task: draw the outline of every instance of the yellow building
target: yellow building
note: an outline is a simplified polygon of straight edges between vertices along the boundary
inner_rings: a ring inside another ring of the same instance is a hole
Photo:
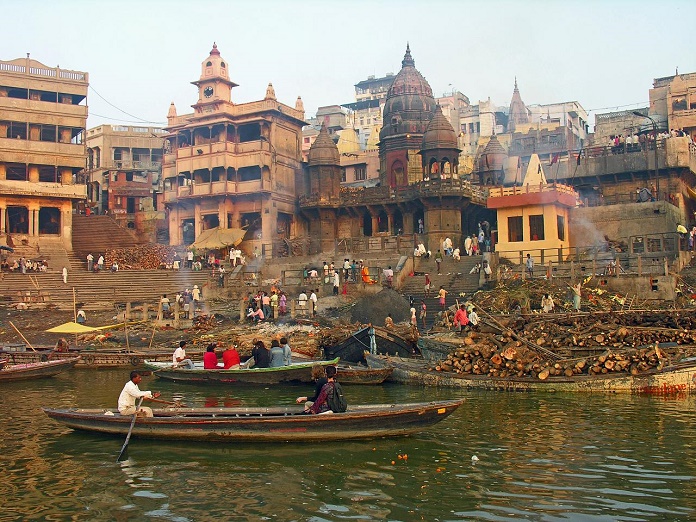
[[[533,153],[522,186],[490,188],[486,208],[497,210],[498,235],[495,249],[501,257],[517,261],[529,252],[537,263],[542,261],[540,252],[546,249],[557,249],[569,246],[569,217],[570,209],[576,206],[577,194],[570,186],[547,183],[538,155]]]
[[[71,245],[72,215],[75,204],[86,198],[86,185],[77,175],[85,166],[85,150],[84,137],[87,115],[88,73],[48,67],[28,57],[7,61],[0,61],[0,234],[10,233],[15,240],[37,244],[41,237],[61,238],[67,248]]]
[[[271,245],[297,235],[295,177],[301,166],[301,140],[304,121],[304,108],[299,97],[294,108],[277,101],[273,87],[269,84],[264,99],[247,103],[232,103],[232,88],[238,86],[229,77],[229,64],[214,45],[208,57],[202,62],[200,78],[192,83],[198,88],[198,101],[193,105],[194,113],[178,115],[173,103],[169,110],[163,163],[164,201],[168,216],[170,245],[191,244],[202,231],[212,228],[232,229],[243,228],[247,231],[241,248],[246,252],[272,256]]]

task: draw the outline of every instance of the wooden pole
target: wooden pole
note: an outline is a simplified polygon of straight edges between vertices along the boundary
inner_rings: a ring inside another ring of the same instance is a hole
[[[29,347],[33,350],[32,351],[36,352],[36,351],[29,341],[28,341],[15,325],[14,325],[12,321],[9,321],[9,323],[15,330]]]
[[[74,318],[74,322],[77,323],[76,299],[76,294],[75,287],[72,288],[73,298],[73,306]],[[77,348],[78,344],[78,336],[76,332],[75,334],[75,345]]]

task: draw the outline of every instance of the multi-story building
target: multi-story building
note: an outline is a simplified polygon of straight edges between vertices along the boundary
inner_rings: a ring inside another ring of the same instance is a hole
[[[88,183],[87,204],[99,213],[109,213],[118,221],[126,221],[125,225],[134,228],[134,214],[141,212],[150,212],[156,210],[155,195],[160,189],[161,164],[165,130],[154,127],[101,125],[87,131],[87,167]]]
[[[163,163],[164,203],[168,217],[170,245],[191,244],[203,230],[218,227],[225,229],[242,229],[246,231],[242,248],[248,253],[273,254],[265,248],[275,241],[292,238],[297,234],[295,217],[296,201],[296,175],[301,168],[301,139],[304,122],[304,108],[300,97],[293,108],[276,100],[273,87],[270,83],[262,100],[245,103],[232,103],[232,89],[238,85],[229,78],[229,63],[221,57],[215,44],[209,55],[202,63],[200,78],[192,83],[198,88],[198,101],[192,105],[194,113],[178,115],[173,103],[169,110]]]
[[[683,130],[696,141],[696,73],[678,74],[671,76],[654,79],[653,88],[649,91],[650,107],[650,115],[657,123],[666,121],[668,129]]]
[[[49,67],[28,57],[7,61],[0,61],[0,232],[24,236],[31,244],[39,243],[40,236],[61,238],[66,246],[70,246],[73,208],[86,198],[86,186],[77,174],[85,167],[85,150],[84,137],[87,115],[88,73]]]

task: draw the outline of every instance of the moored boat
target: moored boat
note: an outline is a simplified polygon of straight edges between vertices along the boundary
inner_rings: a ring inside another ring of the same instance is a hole
[[[337,380],[343,384],[360,385],[376,385],[381,384],[387,380],[393,371],[393,368],[371,368],[363,366],[345,366],[339,365],[338,369]]]
[[[198,440],[228,442],[253,441],[325,442],[332,440],[342,440],[401,436],[416,433],[443,420],[452,413],[462,404],[463,400],[399,404],[350,405],[347,412],[315,415],[304,414],[302,406],[255,408],[187,408],[155,410],[153,418],[137,418],[131,436],[139,438],[178,440]],[[57,409],[43,408],[44,412],[51,418],[73,429],[123,436],[127,434],[131,424],[132,416],[122,416],[117,412],[101,409]]]
[[[451,372],[441,372],[430,370],[427,361],[366,354],[367,363],[374,368],[392,367],[393,371],[389,380],[403,384],[506,391],[583,392],[581,393],[606,392],[664,395],[696,393],[696,361],[691,360],[665,367],[660,370],[653,370],[635,375],[628,373],[611,373],[599,375],[578,375],[571,377],[550,377],[544,381],[530,377],[494,377],[479,375],[459,374]]]
[[[6,365],[0,371],[0,382],[5,381],[25,380],[39,378],[51,377],[72,368],[77,364],[79,357],[75,357],[67,359],[44,362],[38,362],[26,364]]]
[[[184,383],[235,384],[255,384],[302,383],[309,383],[313,382],[311,374],[312,367],[317,364],[325,366],[338,364],[338,358],[328,361],[311,361],[300,363],[294,363],[288,366],[269,368],[262,368],[214,369],[203,369],[199,367],[193,369],[173,368],[170,363],[164,369],[158,365],[146,364],[147,368],[152,369],[155,375],[161,379]]]
[[[11,350],[0,350],[0,357],[12,364],[29,364],[54,360],[65,360],[79,357],[78,368],[133,368],[141,366],[145,359],[156,361],[171,361],[172,353],[147,353],[136,351],[115,351],[80,349],[71,348],[68,352],[57,352],[51,347],[42,347],[36,346],[34,350],[18,350],[16,345],[12,345]]]
[[[414,352],[412,343],[393,332],[387,329],[378,327],[365,327],[352,334],[343,341],[333,346],[324,348],[324,355],[329,358],[338,357],[343,361],[352,363],[365,362],[364,355],[364,351],[370,351],[381,354],[396,355],[403,357],[408,357]]]

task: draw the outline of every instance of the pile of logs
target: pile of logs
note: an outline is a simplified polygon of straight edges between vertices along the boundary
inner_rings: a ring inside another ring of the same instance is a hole
[[[500,336],[496,339],[489,335],[474,335],[464,339],[465,344],[455,349],[444,359],[431,368],[435,371],[452,372],[459,374],[484,375],[492,377],[530,377],[542,380],[556,376],[571,377],[577,375],[597,375],[611,373],[628,373],[636,375],[649,370],[663,367],[671,358],[666,351],[655,346],[618,352],[608,351],[598,356],[562,361],[553,361],[545,358],[523,344],[508,337]]]
[[[146,244],[144,245],[138,245],[125,249],[119,249],[107,250],[105,257],[105,268],[109,269],[115,260],[118,264],[120,269],[158,269],[162,263],[172,263],[175,253],[174,249],[170,246],[157,244]]]

